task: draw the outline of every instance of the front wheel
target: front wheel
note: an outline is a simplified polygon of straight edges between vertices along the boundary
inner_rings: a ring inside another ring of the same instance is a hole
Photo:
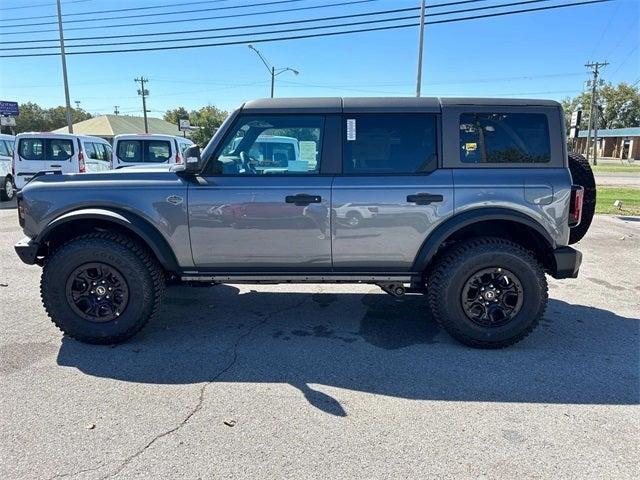
[[[96,344],[113,344],[121,342],[135,335],[152,318],[158,313],[164,292],[164,272],[150,252],[131,238],[116,233],[100,232],[85,235],[72,240],[56,250],[44,265],[41,282],[41,295],[45,309],[56,326],[69,336],[82,342]]]
[[[548,299],[546,278],[540,264],[531,253],[516,243],[501,238],[483,237],[463,242],[454,247],[437,260],[430,272],[427,281],[429,303],[434,319],[454,338],[464,344],[478,348],[502,348],[516,343],[524,338],[536,327],[543,315]]]

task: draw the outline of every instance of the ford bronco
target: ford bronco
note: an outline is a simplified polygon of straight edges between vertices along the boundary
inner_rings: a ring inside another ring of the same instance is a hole
[[[131,337],[159,312],[166,281],[192,283],[375,283],[390,295],[426,294],[425,309],[414,313],[437,321],[451,336],[470,347],[501,348],[520,341],[534,329],[543,315],[548,297],[545,273],[555,278],[576,278],[582,254],[569,246],[587,233],[595,202],[593,175],[584,158],[567,152],[562,108],[554,101],[450,98],[309,98],[249,100],[231,114],[202,152],[197,145],[186,150],[183,165],[155,166],[81,175],[40,172],[17,194],[19,221],[27,237],[14,247],[24,263],[42,265],[41,297],[50,319],[68,336],[87,343],[118,343]],[[274,137],[293,139],[295,155],[282,148],[256,148]]]

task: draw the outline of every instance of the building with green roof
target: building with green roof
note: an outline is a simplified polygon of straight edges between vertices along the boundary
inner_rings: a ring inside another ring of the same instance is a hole
[[[144,118],[134,116],[109,114],[91,118],[74,124],[73,127],[74,134],[96,136],[111,141],[115,135],[145,133],[144,126]],[[155,134],[181,135],[177,125],[165,121],[159,118],[147,117],[149,133]],[[68,133],[68,128],[64,127],[53,131],[56,133]]]

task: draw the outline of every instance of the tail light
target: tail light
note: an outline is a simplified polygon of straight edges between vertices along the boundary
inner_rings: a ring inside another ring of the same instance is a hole
[[[575,227],[580,223],[583,209],[584,193],[584,187],[577,185],[572,185],[571,190],[571,195],[569,215],[569,227]]]
[[[16,177],[16,160],[18,156],[18,153],[17,148],[16,148],[12,157],[12,175],[15,180]]]
[[[86,173],[86,167],[84,158],[84,154],[81,150],[78,155],[79,169],[79,173]]]
[[[182,164],[182,159],[179,153],[176,153],[175,163],[178,164]]]

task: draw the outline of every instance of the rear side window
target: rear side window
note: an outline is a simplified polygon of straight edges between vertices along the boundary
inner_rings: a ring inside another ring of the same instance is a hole
[[[359,115],[346,115],[343,163],[343,172],[347,174],[407,174],[433,171],[437,167],[436,116],[429,114],[361,114]]]
[[[136,163],[144,162],[157,163],[167,162],[171,155],[170,141],[150,140],[122,140],[118,142],[117,155],[121,161]]]
[[[72,140],[66,139],[50,139],[46,141],[47,147],[47,154],[46,152],[47,159],[59,161],[64,161],[69,159],[73,154],[73,144]]]
[[[6,142],[2,140],[0,140],[0,155],[3,156],[10,156],[10,151],[9,153],[8,147]]]
[[[550,142],[547,118],[545,114],[513,113],[465,113],[460,116],[460,149],[461,161],[465,163],[489,163],[493,164],[506,163],[548,163],[550,159]]]
[[[22,159],[27,160],[44,160],[44,140],[36,138],[26,138],[19,141],[18,149],[19,155]]]
[[[85,141],[84,146],[85,152],[88,158],[91,159],[97,159],[96,145],[94,143],[86,142]]]

